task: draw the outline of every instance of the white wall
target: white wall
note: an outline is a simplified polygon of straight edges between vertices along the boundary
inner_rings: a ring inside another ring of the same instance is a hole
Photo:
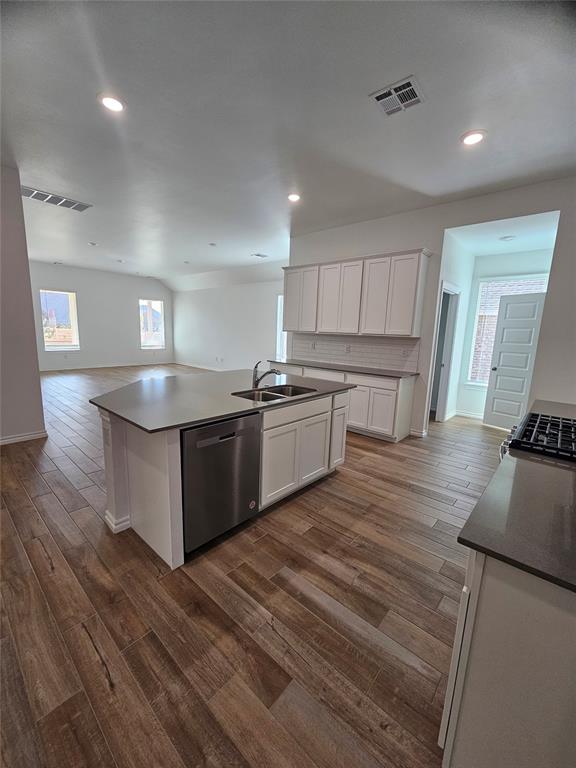
[[[1,186],[0,297],[1,314],[0,359],[0,442],[6,442],[45,435],[32,307],[29,268],[19,175],[18,170],[1,166]]]
[[[214,369],[228,370],[250,368],[260,359],[266,360],[275,355],[277,296],[283,292],[283,281],[276,280],[271,282],[259,282],[247,284],[227,284],[212,288],[174,293],[174,324],[175,360],[180,363]]]
[[[476,315],[479,284],[482,279],[500,277],[549,274],[553,256],[552,250],[537,250],[537,251],[483,255],[477,255],[474,261],[474,270],[471,281],[469,302],[461,356],[462,361],[456,410],[459,414],[477,417],[483,416],[487,390],[487,386],[469,382],[468,377]]]
[[[39,363],[41,371],[127,365],[135,365],[173,362],[172,305],[172,293],[164,284],[155,279],[125,275],[105,271],[55,265],[42,262],[29,262],[32,287]],[[80,351],[45,351],[43,341],[39,289],[52,289],[77,292],[77,301]],[[141,350],[140,345],[139,314],[138,298],[164,300],[166,350]]]
[[[425,247],[433,251],[425,294],[420,360],[420,375],[416,383],[412,428],[418,431],[424,429],[427,419],[433,352],[437,318],[441,253],[445,229],[465,225],[557,210],[561,212],[554,259],[550,276],[548,298],[545,305],[532,385],[532,397],[576,403],[576,325],[573,314],[576,301],[576,219],[574,212],[576,200],[576,176],[493,193],[346,226],[334,228],[293,238],[291,245],[290,265],[349,259],[353,257]]]

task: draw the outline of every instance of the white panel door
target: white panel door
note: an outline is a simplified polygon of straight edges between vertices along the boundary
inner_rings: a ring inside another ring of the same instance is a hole
[[[366,428],[368,423],[368,411],[369,407],[370,391],[369,387],[362,386],[358,386],[350,391],[350,400],[348,420],[348,425]]]
[[[332,413],[332,421],[330,451],[330,467],[331,469],[343,463],[345,458],[346,432],[348,413],[348,407],[343,407],[334,410]]]
[[[511,429],[526,412],[544,302],[546,293],[502,296],[500,301],[484,415],[484,424]]]
[[[386,333],[396,335],[412,335],[414,326],[415,308],[418,282],[419,254],[408,254],[403,256],[391,256],[390,282],[388,296],[386,324]]]
[[[386,334],[386,320],[390,275],[391,257],[365,260],[363,278],[363,290],[361,306],[361,312],[360,333],[367,334]]]
[[[299,478],[300,484],[305,484],[323,475],[328,471],[329,465],[331,421],[331,411],[299,422],[300,433],[299,440],[300,444],[299,453]]]
[[[286,270],[284,274],[284,291],[283,330],[288,331],[295,331],[299,330],[301,309],[302,287],[303,274],[301,270]]]
[[[303,268],[301,271],[301,294],[299,323],[298,330],[310,332],[316,331],[317,315],[318,285],[318,267]]]
[[[264,431],[262,439],[261,506],[265,506],[282,497],[296,490],[299,484],[299,474],[300,470],[299,457],[299,422],[289,424]]]
[[[346,263],[341,264],[340,283],[339,309],[338,316],[338,330],[342,333],[358,333],[359,327],[360,308],[362,287],[363,261]]]
[[[319,273],[318,312],[318,323],[317,328],[318,332],[335,333],[339,331],[339,313],[340,291],[341,267],[339,263],[320,266]]]
[[[396,393],[389,390],[371,389],[370,396],[367,428],[374,431],[390,436],[394,434],[394,422],[396,399]]]

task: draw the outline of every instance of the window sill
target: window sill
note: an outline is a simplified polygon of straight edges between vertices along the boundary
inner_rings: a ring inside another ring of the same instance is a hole
[[[488,384],[480,382],[470,381],[465,381],[464,384],[465,387],[469,387],[475,389],[487,389],[488,385]]]
[[[66,353],[71,352],[76,352],[80,351],[80,347],[45,347],[44,350],[46,352],[62,352]]]
[[[141,347],[141,351],[162,351],[166,349],[166,347],[165,346],[159,347],[145,346],[147,347]]]

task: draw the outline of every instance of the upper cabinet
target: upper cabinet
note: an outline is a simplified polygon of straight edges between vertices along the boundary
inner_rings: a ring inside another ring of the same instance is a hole
[[[371,257],[355,261],[330,263],[312,267],[290,268],[285,270],[284,330],[339,334],[410,336],[420,336],[423,297],[428,259],[426,251],[413,251],[404,253]]]
[[[360,306],[362,287],[363,260],[353,262],[341,262],[334,264],[321,265],[319,273],[318,315],[317,331],[323,333],[340,333],[353,334],[358,333],[359,328]]]
[[[318,274],[320,269],[316,266],[284,270],[284,307],[283,330],[288,331],[301,331],[312,332],[316,330],[316,323],[318,292]]]

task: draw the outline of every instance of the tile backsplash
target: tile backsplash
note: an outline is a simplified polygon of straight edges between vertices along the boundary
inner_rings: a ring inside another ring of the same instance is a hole
[[[420,339],[411,339],[383,337],[328,335],[293,333],[288,356],[297,359],[320,361],[355,365],[409,372],[418,372],[418,361],[420,345]]]

